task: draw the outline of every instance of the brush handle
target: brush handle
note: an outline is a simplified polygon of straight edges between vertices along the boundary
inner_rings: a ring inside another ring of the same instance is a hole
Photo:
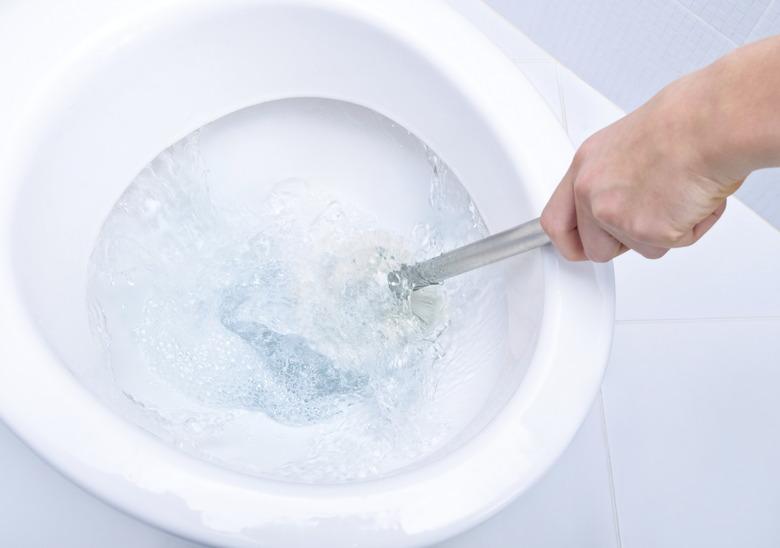
[[[550,239],[541,227],[539,218],[514,227],[427,260],[408,267],[405,273],[415,289],[439,283],[449,278],[504,259],[522,253],[538,248],[550,243]]]

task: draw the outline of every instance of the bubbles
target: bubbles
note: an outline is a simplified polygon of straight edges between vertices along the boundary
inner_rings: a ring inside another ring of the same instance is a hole
[[[430,289],[439,309],[435,317],[422,319],[388,287],[387,274],[411,261],[437,255],[443,246],[475,239],[486,231],[463,187],[453,185],[445,165],[428,151],[432,172],[431,202],[448,226],[419,225],[406,237],[379,229],[369,215],[298,179],[279,181],[260,202],[217,204],[212,200],[196,137],[189,138],[165,151],[136,178],[107,218],[90,263],[90,314],[119,389],[178,444],[210,459],[241,461],[244,470],[284,477],[338,480],[374,476],[419,456],[435,444],[438,437],[425,409],[434,399],[451,343],[449,333],[461,301],[477,289],[465,283]],[[249,442],[236,438],[233,426],[248,440],[256,434],[283,445],[307,432],[303,450],[293,451],[294,457],[247,464]]]

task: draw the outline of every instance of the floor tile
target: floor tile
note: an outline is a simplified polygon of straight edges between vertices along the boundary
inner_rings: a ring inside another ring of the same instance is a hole
[[[611,362],[603,389],[621,537],[624,548],[693,547],[722,548],[776,548],[780,543],[780,408],[777,404],[780,385],[780,320],[713,320],[625,323],[617,325]]]
[[[619,257],[615,262],[618,320],[630,320],[700,318],[780,317],[780,232],[738,200],[731,198],[722,219],[696,244],[688,248],[674,249],[660,260],[651,261],[631,252]]]
[[[473,548],[477,547],[508,548],[617,548],[617,535],[610,489],[609,465],[605,444],[602,406],[600,398],[595,404],[588,418],[563,456],[541,480],[520,498],[493,518],[456,538],[441,544],[436,548]]]

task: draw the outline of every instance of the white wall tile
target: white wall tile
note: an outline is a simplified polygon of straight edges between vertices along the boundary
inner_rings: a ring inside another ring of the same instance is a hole
[[[780,388],[780,320],[720,320],[708,321],[618,324],[612,357],[603,390],[621,536],[624,548],[693,547],[722,548],[775,548],[780,545],[780,412],[777,399]]]
[[[577,146],[588,136],[602,127],[622,116],[623,112],[611,102],[568,69],[562,66],[518,29],[481,0],[445,0],[493,41],[520,69],[541,95],[561,123],[568,131],[573,144]],[[569,103],[569,107],[564,107],[564,103]]]
[[[588,418],[563,456],[545,476],[523,496],[487,522],[447,542],[441,544],[436,548],[473,548],[477,547],[508,548],[617,548],[617,534],[610,488],[609,464],[605,444],[602,402],[599,397]]]
[[[50,467],[26,446],[0,421],[0,517],[0,546],[18,548],[39,548],[46,547],[69,548],[195,548],[199,546],[148,526],[116,510],[83,491]]]
[[[780,0],[773,0],[747,39],[747,41],[753,41],[771,36],[780,34]]]
[[[543,1],[487,0],[490,4],[560,61],[622,108],[631,110],[645,101],[667,83],[688,72],[708,63],[732,49],[735,44],[675,0],[652,2],[644,0],[600,0],[589,2],[574,0]]]
[[[761,17],[771,2],[771,0],[677,0],[683,5],[707,23],[736,43],[741,43],[746,39]]]

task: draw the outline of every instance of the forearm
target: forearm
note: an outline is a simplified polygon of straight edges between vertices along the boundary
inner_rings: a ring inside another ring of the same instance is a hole
[[[752,170],[780,165],[780,37],[774,37],[736,50],[709,66],[679,80],[661,92],[662,102],[677,110],[676,115],[684,126],[682,139],[694,146],[702,164],[711,173],[717,173],[734,181],[742,181]]]

